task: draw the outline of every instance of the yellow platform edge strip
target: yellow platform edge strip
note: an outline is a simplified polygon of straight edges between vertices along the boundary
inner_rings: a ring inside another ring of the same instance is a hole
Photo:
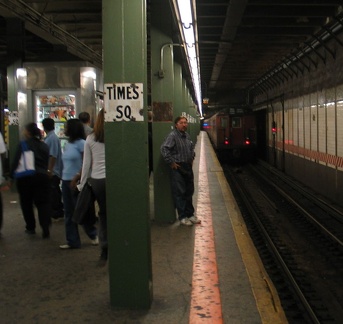
[[[262,323],[281,323],[289,323],[285,315],[277,292],[265,269],[256,249],[251,239],[242,216],[235,200],[231,198],[233,196],[218,160],[213,151],[212,156],[215,166],[216,173],[223,195],[226,207],[235,236],[237,244],[241,254],[251,286],[258,310],[260,314]]]

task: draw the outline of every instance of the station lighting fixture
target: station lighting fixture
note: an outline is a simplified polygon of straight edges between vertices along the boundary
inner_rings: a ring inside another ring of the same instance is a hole
[[[202,117],[202,103],[201,98],[200,75],[200,71],[198,43],[198,37],[196,19],[196,11],[195,0],[172,0],[178,23],[179,29],[181,34],[183,46],[187,58],[188,64],[191,74],[195,95],[197,101],[199,113]]]
[[[83,72],[82,75],[83,76],[87,78],[90,78],[94,80],[96,79],[96,73],[92,70],[87,70]]]
[[[24,77],[28,76],[27,75],[27,70],[24,68],[18,68],[16,71],[16,75],[17,79]]]

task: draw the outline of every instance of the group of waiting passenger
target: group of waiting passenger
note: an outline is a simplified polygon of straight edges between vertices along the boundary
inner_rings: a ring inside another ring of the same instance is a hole
[[[103,108],[98,114],[92,130],[89,125],[90,115],[85,112],[80,113],[79,119],[69,119],[65,124],[65,134],[67,141],[62,153],[61,141],[55,133],[55,121],[50,118],[43,119],[42,124],[46,135],[43,141],[42,131],[38,128],[36,123],[30,123],[25,126],[23,136],[29,150],[34,151],[35,163],[35,175],[16,179],[21,208],[26,225],[26,234],[36,234],[36,225],[34,213],[34,204],[37,208],[39,223],[42,229],[42,237],[45,239],[50,237],[50,228],[52,219],[64,218],[65,225],[66,243],[58,247],[63,250],[81,248],[81,242],[77,224],[72,219],[78,195],[88,180],[90,184],[95,198],[98,204],[99,233],[95,224],[86,224],[82,225],[92,244],[96,245],[100,244],[101,250],[100,259],[103,263],[107,260],[108,254],[106,209],[105,162],[104,123],[104,111]],[[19,163],[22,151],[21,144],[19,144],[14,157],[10,172],[12,177]]]
[[[55,133],[54,120],[46,117],[42,122],[46,138],[42,141],[42,132],[35,123],[30,123],[25,126],[24,135],[28,148],[34,152],[35,160],[35,175],[17,179],[17,187],[20,199],[20,203],[26,226],[26,233],[35,234],[36,225],[33,206],[37,206],[39,223],[42,229],[42,238],[50,238],[50,231],[51,219],[64,218],[66,235],[66,244],[59,245],[62,250],[81,248],[81,242],[77,223],[72,221],[78,194],[87,182],[91,185],[93,193],[99,207],[99,235],[95,224],[83,224],[84,229],[92,244],[101,246],[100,262],[105,265],[108,255],[106,202],[106,184],[104,131],[105,113],[103,108],[98,114],[93,130],[89,126],[90,115],[84,112],[79,114],[79,119],[68,119],[65,125],[65,135],[68,140],[62,152],[60,140]],[[187,131],[188,122],[186,117],[180,116],[175,119],[175,128],[167,136],[161,146],[161,153],[165,161],[170,167],[172,192],[179,219],[181,225],[191,226],[202,222],[194,214],[192,199],[194,191],[194,178],[192,166],[195,155],[193,142]],[[19,163],[22,151],[21,144],[19,144],[11,167],[11,173],[12,177]],[[2,135],[0,141],[0,154],[5,146],[1,144]],[[62,180],[62,195],[60,188],[60,180]]]

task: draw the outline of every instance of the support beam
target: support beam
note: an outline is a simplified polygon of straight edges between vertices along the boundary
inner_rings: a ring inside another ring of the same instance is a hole
[[[105,121],[107,211],[109,252],[110,297],[112,307],[135,309],[148,309],[152,301],[152,277],[150,227],[148,165],[148,134],[147,101],[148,94],[147,77],[147,41],[146,0],[103,0],[103,34],[104,56],[104,84],[119,84],[123,83],[143,85],[143,93],[139,93],[143,98],[142,116],[136,121],[132,119],[128,121]],[[106,113],[110,112],[109,107],[105,105]],[[105,88],[105,97],[109,95]]]

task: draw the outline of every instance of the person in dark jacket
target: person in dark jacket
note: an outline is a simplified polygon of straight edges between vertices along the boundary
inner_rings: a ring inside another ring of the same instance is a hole
[[[42,133],[35,123],[30,123],[25,126],[23,133],[23,136],[29,150],[33,151],[35,168],[36,172],[32,175],[19,178],[16,181],[20,202],[20,204],[26,225],[26,233],[31,235],[36,233],[36,224],[34,212],[34,205],[37,207],[39,223],[42,229],[42,238],[49,238],[50,236],[49,228],[51,223],[50,212],[50,180],[47,172],[49,159],[49,148],[42,140]],[[18,166],[22,151],[21,143],[18,144],[11,168],[11,177],[14,178],[14,173]]]
[[[3,177],[3,162],[4,156],[7,151],[6,145],[1,132],[0,133],[0,186],[2,186],[6,185]],[[3,222],[3,203],[1,191],[0,192],[0,238],[1,236],[1,230]]]
[[[180,116],[175,119],[175,128],[167,136],[161,146],[161,153],[166,163],[170,166],[172,191],[175,206],[177,210],[180,224],[188,226],[201,223],[201,220],[194,215],[194,209],[192,201],[192,197],[194,193],[194,176],[192,168],[194,157],[195,159],[194,145],[189,134],[187,132],[188,123],[187,118],[183,116]]]
[[[52,211],[51,217],[53,220],[57,220],[64,219],[64,208],[62,200],[62,195],[60,185],[63,165],[62,161],[62,157],[61,142],[55,132],[55,121],[51,118],[45,118],[42,122],[43,127],[46,134],[44,141],[49,147],[49,162],[47,171],[50,179],[50,183],[51,187],[50,193],[51,213]]]

